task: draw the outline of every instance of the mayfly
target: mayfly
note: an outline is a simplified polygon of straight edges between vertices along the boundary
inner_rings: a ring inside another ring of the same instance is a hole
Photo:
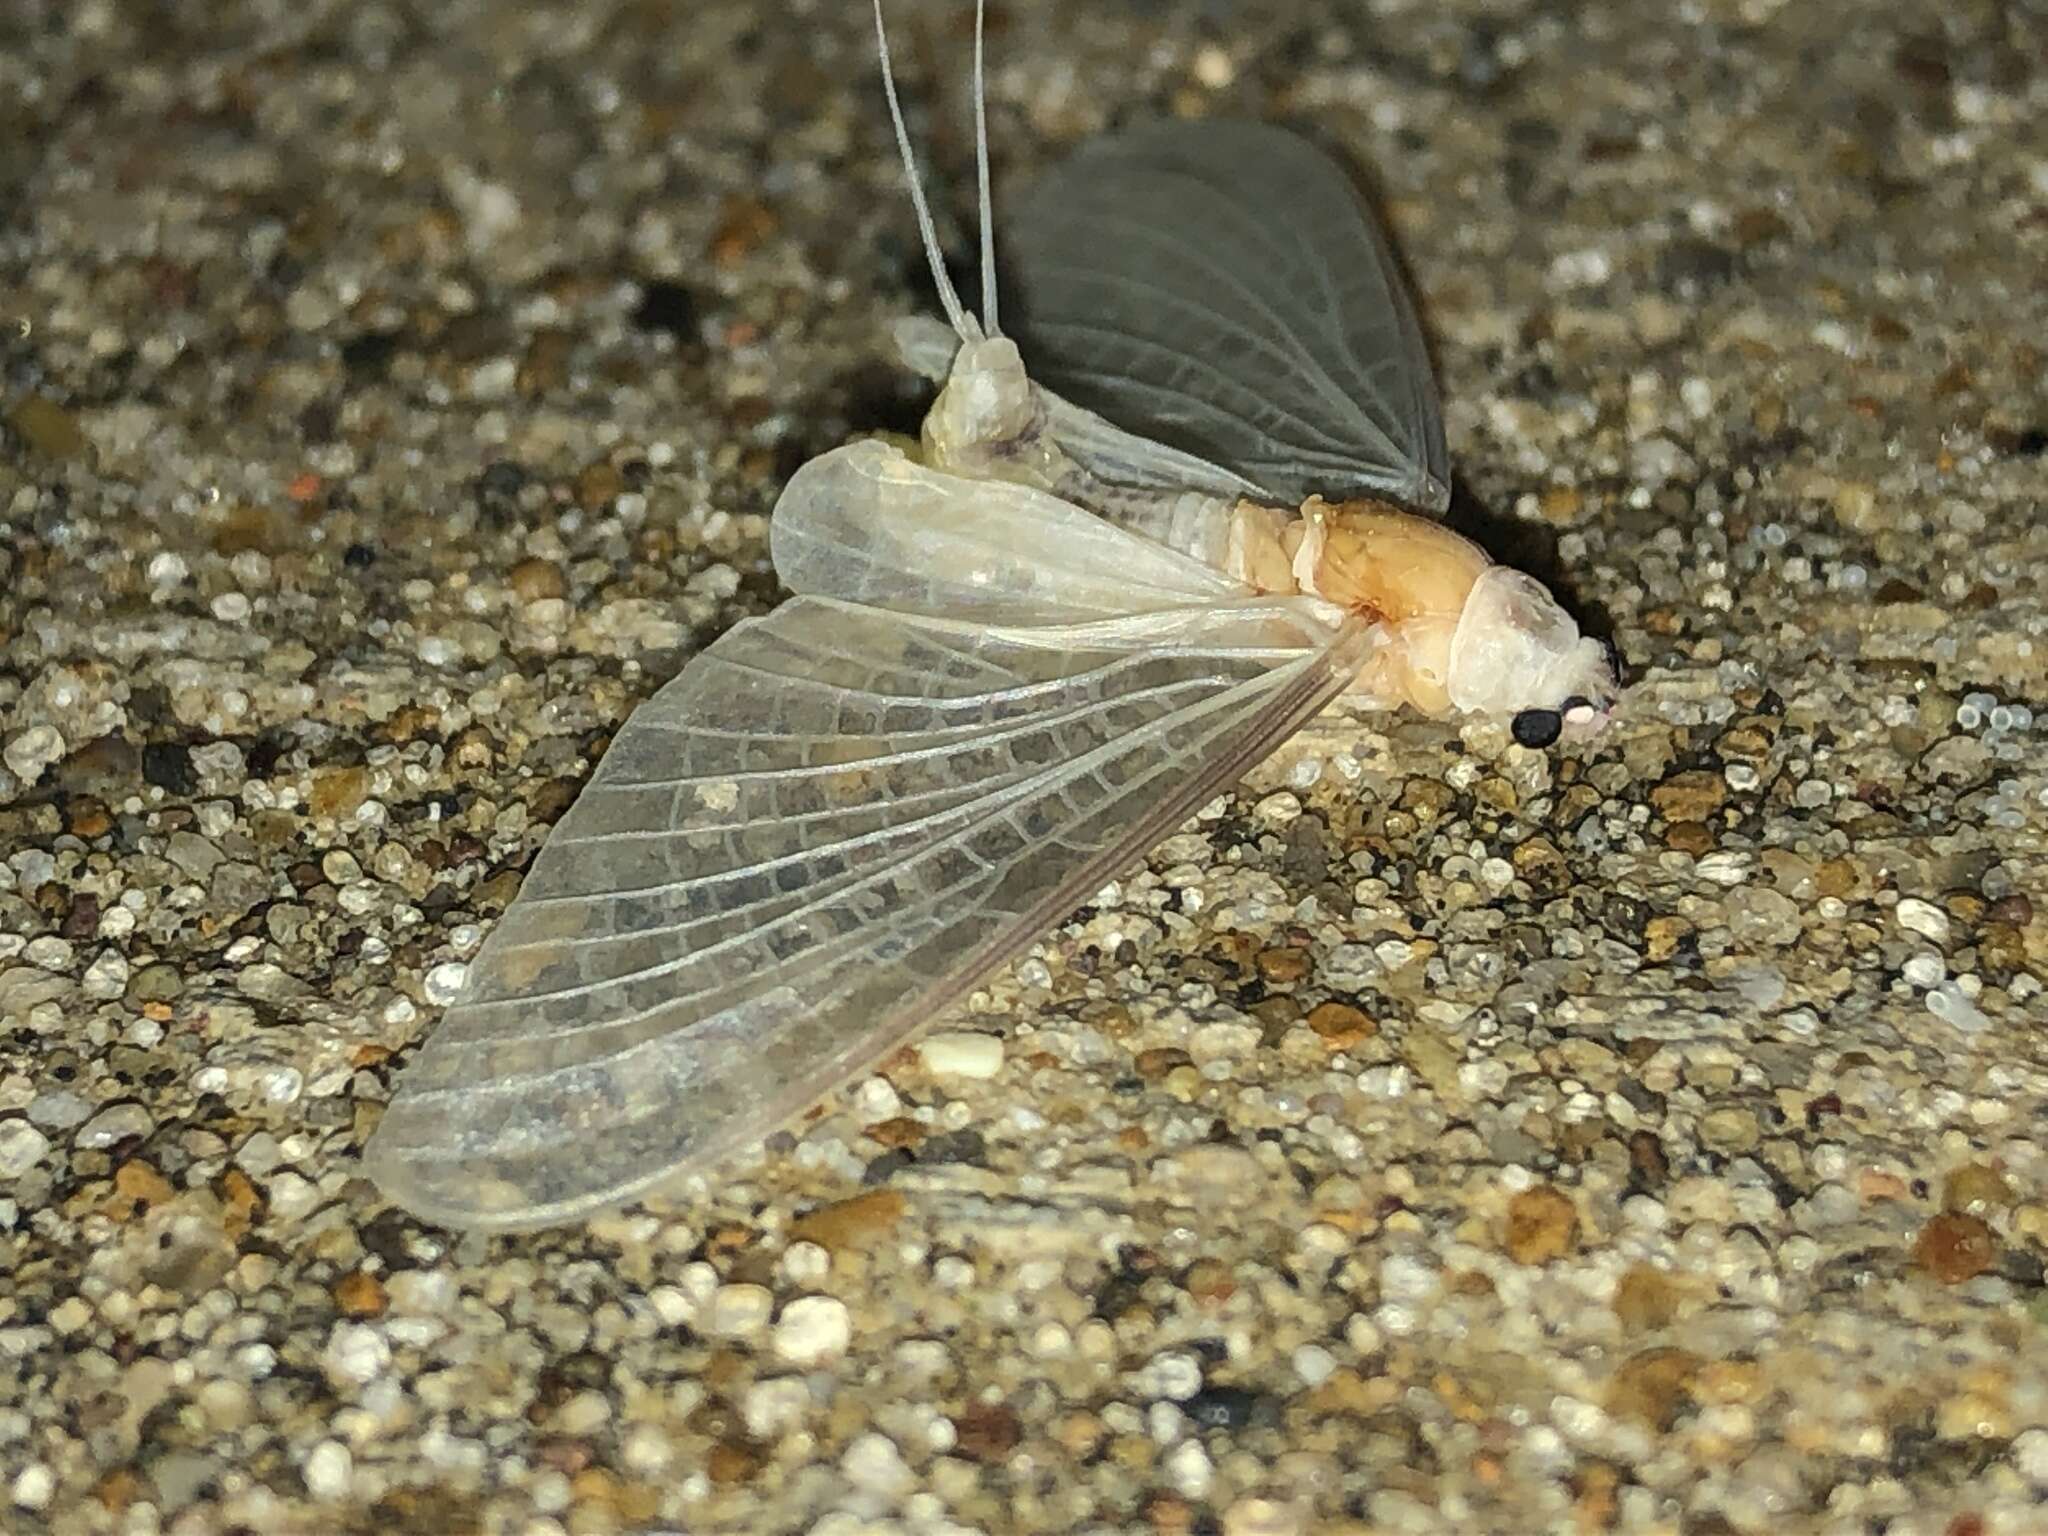
[[[449,1225],[506,1229],[569,1221],[626,1201],[755,1143],[870,1067],[1037,937],[1343,692],[1369,707],[1503,716],[1526,747],[1599,728],[1617,692],[1612,662],[1541,586],[1442,526],[1449,471],[1436,391],[1415,315],[1383,238],[1342,172],[1303,138],[1250,122],[1169,122],[1127,130],[1086,147],[1028,196],[1005,235],[1018,325],[999,329],[978,3],[974,59],[982,311],[969,313],[949,281],[905,127],[876,0],[883,87],[945,319],[898,326],[904,360],[940,385],[915,453],[871,439],[829,451],[794,474],[771,516],[771,557],[792,598],[726,633],[630,717],[474,961],[465,990],[403,1077],[366,1154],[372,1177],[405,1208]]]

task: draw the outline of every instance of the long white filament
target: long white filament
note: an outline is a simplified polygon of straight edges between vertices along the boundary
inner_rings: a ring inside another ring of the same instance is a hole
[[[962,306],[945,268],[930,211],[926,201],[893,78],[881,0],[874,0],[874,14],[885,92],[928,261],[947,319],[964,343],[981,340],[981,328]]]
[[[974,95],[983,311],[981,319],[986,335],[992,338],[1000,335],[997,316],[997,301],[989,144],[986,117],[986,98],[984,68],[984,22],[985,0],[976,0],[973,91]]]

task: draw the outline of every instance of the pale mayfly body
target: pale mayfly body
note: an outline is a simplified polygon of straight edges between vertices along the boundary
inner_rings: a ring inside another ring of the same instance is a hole
[[[365,1154],[370,1175],[397,1204],[444,1225],[515,1230],[575,1220],[684,1179],[767,1137],[889,1055],[1348,690],[1360,707],[1503,716],[1526,748],[1600,728],[1617,693],[1612,661],[1541,586],[1442,526],[1449,472],[1437,393],[1414,311],[1382,234],[1342,171],[1304,138],[1250,121],[1164,121],[1093,141],[1035,188],[1004,227],[1015,334],[999,330],[979,10],[974,60],[982,295],[977,317],[950,285],[903,121],[878,0],[875,21],[886,97],[945,320],[900,324],[903,359],[940,385],[915,454],[873,439],[829,451],[796,472],[772,512],[770,555],[790,598],[765,617],[736,624],[631,715],[472,963],[464,991],[404,1073]]]

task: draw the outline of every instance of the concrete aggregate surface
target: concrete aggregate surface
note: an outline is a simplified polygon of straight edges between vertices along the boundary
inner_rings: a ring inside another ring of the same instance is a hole
[[[2048,596],[2048,137],[2048,13],[2021,0],[1909,9],[1820,0],[1547,6],[1507,0],[1006,0],[991,12],[990,110],[999,190],[1139,114],[1245,114],[1313,130],[1376,187],[1434,339],[1465,519],[1615,636],[1633,683],[1619,720],[1589,745],[1529,752],[1502,728],[1329,713],[877,1074],[716,1182],[571,1229],[491,1241],[427,1226],[384,1204],[357,1162],[399,1064],[436,1021],[537,849],[633,706],[726,626],[777,601],[766,515],[794,467],[859,432],[915,430],[925,395],[889,358],[887,323],[931,305],[859,4],[8,0],[0,45],[0,1528],[25,1533],[1144,1532],[2012,1536],[2048,1531]],[[898,0],[902,80],[962,271],[971,255],[970,7]]]

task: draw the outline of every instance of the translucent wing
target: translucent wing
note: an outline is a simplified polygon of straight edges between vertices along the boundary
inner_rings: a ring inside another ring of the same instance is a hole
[[[772,555],[783,582],[795,591],[905,610],[1007,623],[1107,619],[1163,607],[1249,598],[1250,589],[1209,564],[1124,529],[1049,493],[1020,484],[968,479],[923,467],[879,442],[862,442],[829,452],[794,474],[776,508]]]
[[[1125,429],[1242,474],[1279,502],[1372,495],[1432,513],[1448,505],[1448,463],[1434,382],[1415,315],[1384,238],[1345,175],[1319,151],[1285,130],[1244,122],[1173,122],[1149,125],[1089,144],[1032,189],[1005,229],[1012,291],[1010,323],[1034,380]]]
[[[1110,617],[1040,590],[1031,622],[990,623],[975,615],[970,582],[964,620],[807,595],[727,633],[631,717],[475,960],[467,990],[407,1071],[366,1155],[373,1178],[400,1204],[448,1224],[512,1229],[572,1219],[624,1200],[769,1133],[890,1051],[1314,713],[1357,671],[1366,638],[1313,602],[1166,590]],[[803,572],[806,554],[847,536],[798,478],[777,512],[777,554]],[[889,597],[887,548],[909,526],[852,542],[834,583]],[[852,485],[882,469],[890,455],[859,448],[826,457]]]

